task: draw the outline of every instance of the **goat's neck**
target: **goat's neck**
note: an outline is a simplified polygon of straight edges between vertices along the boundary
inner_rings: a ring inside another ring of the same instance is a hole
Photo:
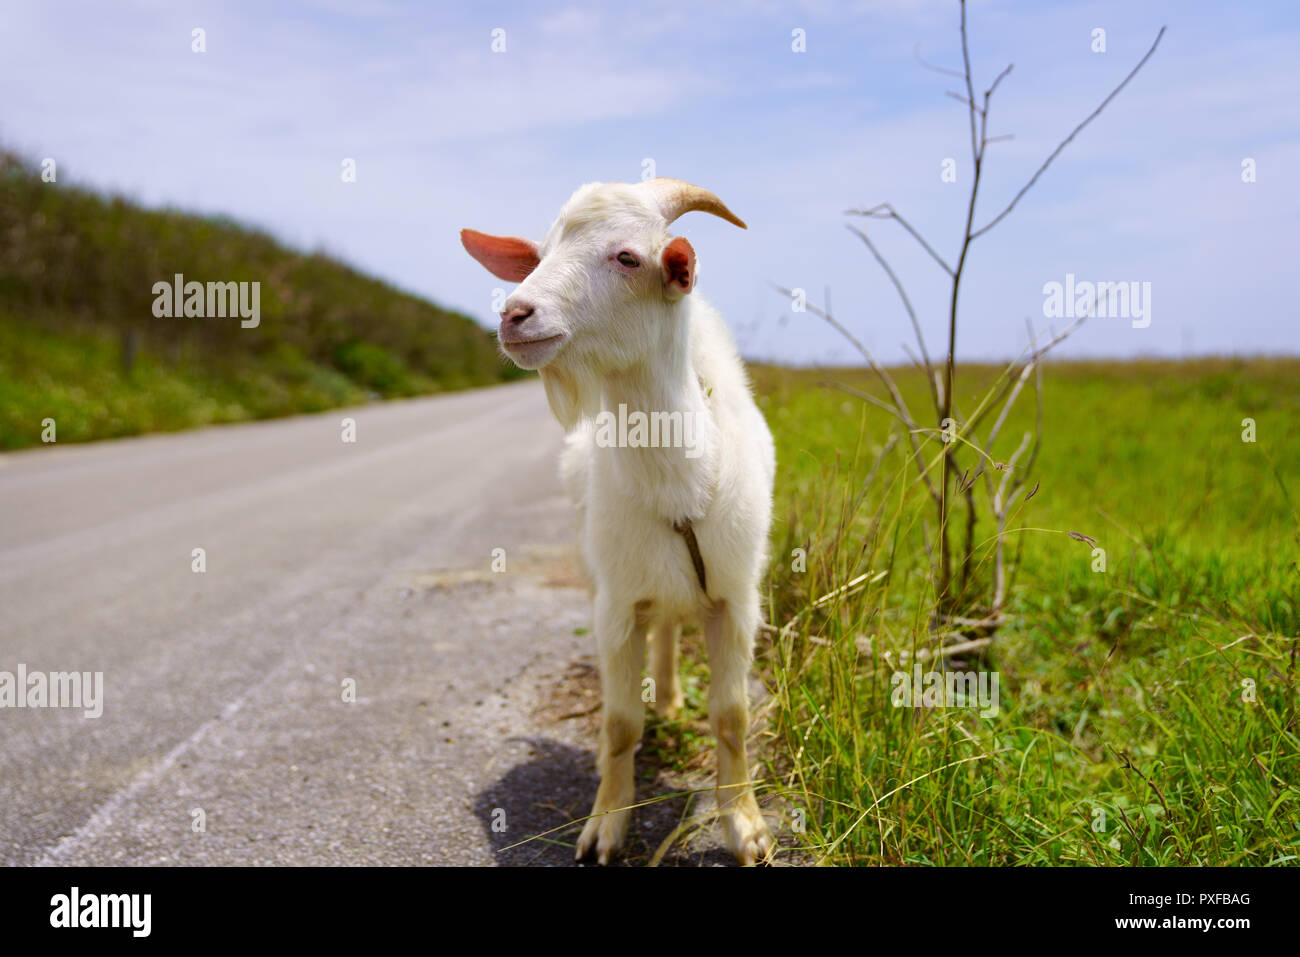
[[[615,468],[645,506],[671,522],[702,517],[712,497],[717,465],[717,430],[709,406],[709,401],[691,360],[689,326],[682,321],[674,340],[641,362],[603,376],[601,384],[601,411],[614,419],[640,411],[648,418],[655,413],[680,413],[683,439],[690,443],[689,450],[681,444],[655,447],[622,447],[614,451]]]

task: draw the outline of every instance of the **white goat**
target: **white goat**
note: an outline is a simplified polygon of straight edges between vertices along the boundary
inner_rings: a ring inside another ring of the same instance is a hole
[[[774,845],[752,792],[746,759],[747,677],[760,616],[758,585],[766,565],[775,461],[772,437],[751,395],[747,376],[729,332],[716,310],[691,293],[697,273],[694,249],[684,237],[670,237],[668,225],[685,212],[703,210],[746,228],[715,195],[696,186],[662,177],[637,184],[587,184],[574,193],[541,243],[462,230],[465,249],[498,278],[522,282],[504,304],[498,341],[519,367],[539,370],[552,412],[568,432],[560,469],[580,515],[582,552],[594,589],[594,626],[599,654],[604,707],[599,752],[600,783],[592,812],[577,842],[577,859],[595,851],[602,865],[621,848],[635,796],[633,756],[643,728],[642,679],[647,633],[650,639],[653,706],[663,716],[674,714],[683,702],[676,666],[679,631],[684,622],[702,623],[711,670],[708,711],[717,742],[719,800],[728,846],[744,865],[765,858]],[[624,412],[629,422],[638,414],[685,425],[671,442],[628,431],[625,448],[612,441],[609,418]]]

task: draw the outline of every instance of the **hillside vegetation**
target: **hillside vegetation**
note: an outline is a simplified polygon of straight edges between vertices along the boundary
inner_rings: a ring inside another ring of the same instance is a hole
[[[294,252],[268,236],[224,218],[199,216],[172,210],[148,210],[120,197],[106,197],[79,187],[42,181],[39,169],[9,153],[0,153],[0,449],[40,443],[43,419],[54,418],[60,443],[315,411],[377,397],[408,396],[496,383],[521,374],[498,355],[493,338],[469,317],[440,308],[320,254]],[[238,318],[156,318],[154,283],[170,282],[178,272],[189,282],[260,282],[260,323],[244,329]]]

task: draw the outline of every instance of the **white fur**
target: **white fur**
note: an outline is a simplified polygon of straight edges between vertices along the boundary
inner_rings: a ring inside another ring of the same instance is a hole
[[[703,626],[712,673],[708,710],[718,741],[719,799],[729,846],[744,864],[766,856],[773,845],[750,788],[744,744],[748,721],[746,683],[759,616],[759,582],[765,570],[775,464],[772,437],[751,395],[746,372],[724,321],[708,303],[665,282],[661,257],[671,238],[664,218],[642,188],[621,184],[589,184],[576,191],[536,251],[541,261],[506,302],[503,318],[531,308],[527,319],[502,320],[514,335],[548,341],[504,348],[518,364],[540,369],[552,410],[568,431],[560,472],[579,514],[581,551],[594,589],[595,627],[605,701],[599,761],[601,780],[593,812],[577,843],[579,858],[594,849],[603,864],[622,844],[634,798],[633,755],[644,717],[641,677],[648,634],[657,711],[671,715],[682,702],[675,666],[677,637],[684,622]],[[596,415],[622,405],[631,410],[692,414],[698,427],[695,449],[603,447],[596,440]],[[702,591],[684,538],[673,523],[690,520],[706,567],[708,592]],[[616,262],[619,251],[630,251],[642,264],[631,271]]]

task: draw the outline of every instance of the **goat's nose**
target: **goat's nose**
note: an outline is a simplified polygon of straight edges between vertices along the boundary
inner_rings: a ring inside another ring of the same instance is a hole
[[[501,314],[503,324],[517,324],[522,322],[533,314],[534,309],[531,305],[524,303],[517,303],[515,304],[507,304],[506,308]]]

